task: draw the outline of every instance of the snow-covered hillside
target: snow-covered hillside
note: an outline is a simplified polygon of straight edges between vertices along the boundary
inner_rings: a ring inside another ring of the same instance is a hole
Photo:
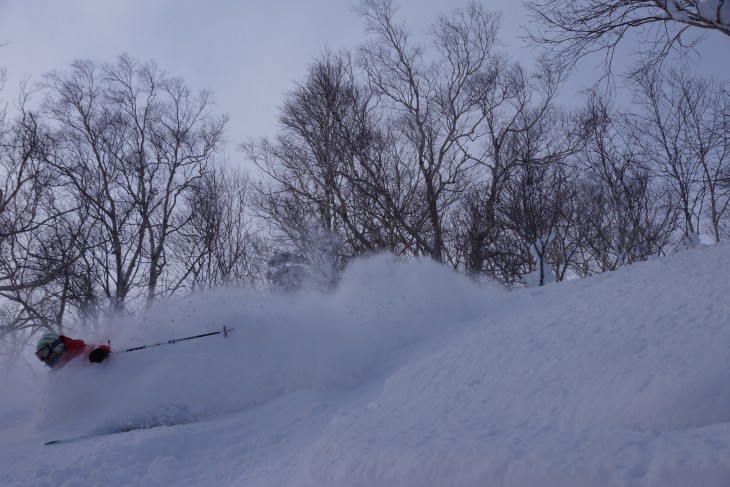
[[[16,375],[4,386],[0,408],[0,486],[340,486],[472,486],[569,487],[634,486],[679,487],[730,486],[730,245],[700,247],[589,279],[511,292],[495,287],[481,287],[428,261],[400,263],[385,255],[353,263],[334,295],[305,294],[295,298],[227,290],[161,305],[136,321],[112,324],[88,341],[110,341],[116,350],[235,326],[230,337],[217,336],[117,355],[101,366],[72,364],[53,375],[39,369],[34,382]],[[44,447],[46,441],[126,428],[132,425],[160,426]]]

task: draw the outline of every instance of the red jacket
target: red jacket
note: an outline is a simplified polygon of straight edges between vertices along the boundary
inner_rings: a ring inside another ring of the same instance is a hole
[[[59,366],[65,365],[79,356],[85,353],[88,361],[88,354],[93,350],[97,348],[104,349],[111,352],[110,346],[102,345],[98,346],[94,345],[87,345],[83,340],[77,339],[73,339],[63,335],[60,335],[60,340],[65,344],[65,350],[59,359]]]

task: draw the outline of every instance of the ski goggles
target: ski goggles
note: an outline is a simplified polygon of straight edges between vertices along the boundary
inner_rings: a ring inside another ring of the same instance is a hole
[[[36,351],[35,355],[42,361],[48,359],[51,355],[53,352],[53,348],[49,345],[47,345],[43,347]]]
[[[47,345],[37,350],[35,354],[39,359],[39,360],[44,361],[51,357],[54,352],[55,352],[54,348],[62,342],[58,341],[50,345]]]

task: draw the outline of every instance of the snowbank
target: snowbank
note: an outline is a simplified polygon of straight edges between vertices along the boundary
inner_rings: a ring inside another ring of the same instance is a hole
[[[404,264],[384,255],[353,263],[335,294],[290,297],[226,290],[162,304],[135,322],[108,331],[116,349],[235,326],[236,330],[228,339],[218,336],[120,355],[102,366],[70,366],[56,374],[46,374],[39,400],[28,404],[34,420],[0,406],[0,485],[210,486],[398,486],[673,487],[730,485],[730,309],[727,278],[730,273],[730,246],[724,244],[697,248],[593,278],[512,292],[477,285],[427,260]],[[41,446],[48,439],[108,430],[131,424],[175,425],[100,437],[57,446]]]
[[[320,436],[308,462],[309,482],[301,485],[401,485],[424,486],[463,485],[548,486],[730,486],[730,302],[727,298],[730,246],[717,246],[633,266],[598,278],[514,293],[512,301],[460,333],[431,353],[396,370],[388,377],[378,399],[366,407],[340,414]]]

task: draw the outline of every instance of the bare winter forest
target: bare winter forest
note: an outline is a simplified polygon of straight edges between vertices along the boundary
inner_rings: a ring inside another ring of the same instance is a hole
[[[681,53],[702,46],[695,34],[707,30],[723,34],[730,53],[730,1],[533,0],[524,4],[532,15],[527,25],[533,45],[548,48],[529,68],[509,58],[498,45],[501,16],[478,2],[434,19],[425,44],[416,43],[391,0],[363,0],[357,9],[367,30],[358,49],[323,51],[281,101],[275,137],[243,139],[227,132],[225,108],[212,104],[212,92],[195,90],[154,62],[121,54],[115,60],[81,60],[27,84],[21,104],[3,102],[0,114],[0,335],[11,350],[39,330],[87,329],[115,316],[141,312],[157,300],[219,286],[267,287],[289,293],[305,285],[329,290],[352,258],[389,251],[405,259],[425,256],[479,280],[493,280],[508,286],[529,286],[598,274],[698,243],[700,238],[719,242],[730,236],[730,82],[694,75]],[[610,90],[594,87],[573,95],[577,106],[568,108],[558,102],[562,85],[581,57],[595,50],[606,54],[606,74],[631,89],[632,103],[617,103]],[[645,29],[646,49],[625,74],[611,72],[612,49],[633,29]]]

